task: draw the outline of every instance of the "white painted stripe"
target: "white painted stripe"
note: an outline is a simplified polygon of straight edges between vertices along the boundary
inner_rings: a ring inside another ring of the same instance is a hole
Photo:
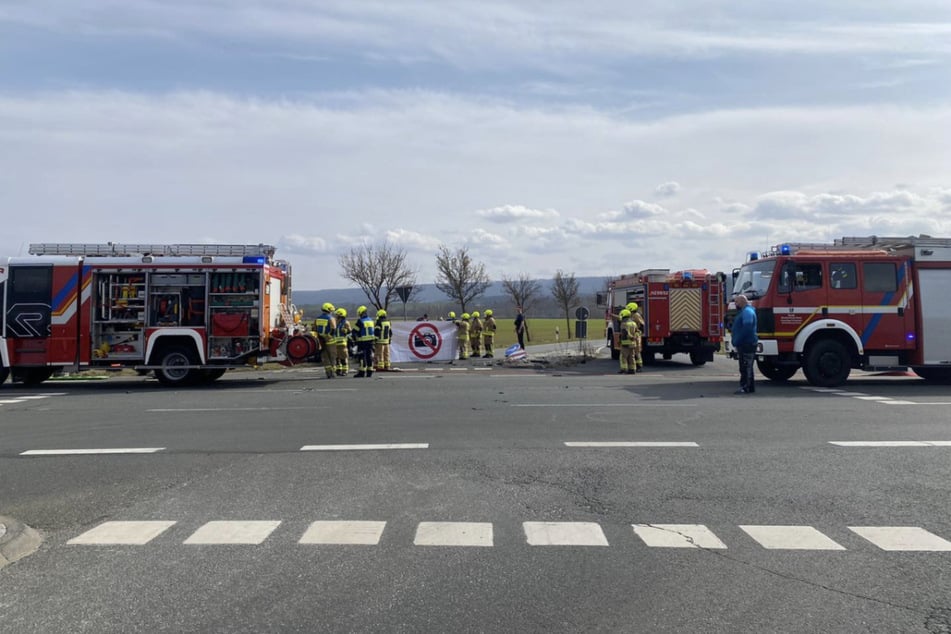
[[[538,546],[605,546],[609,545],[599,524],[591,522],[523,522],[523,528],[529,545]]]
[[[902,401],[901,404],[916,405],[933,405],[944,406],[951,405],[951,402],[910,402]],[[890,404],[898,403],[896,402]]]
[[[472,370],[477,371],[489,371],[493,370],[493,368],[489,367],[473,367]]]
[[[738,527],[767,549],[802,550],[845,550],[845,548],[811,526],[749,525],[742,525]]]
[[[418,546],[454,546],[477,547],[493,547],[493,525],[489,523],[463,522],[419,522],[413,543]]]
[[[804,386],[799,389],[801,389],[821,393],[831,393],[833,394],[838,393],[844,393],[844,391],[839,389],[833,388],[809,387]]]
[[[920,527],[848,527],[854,532],[883,550],[888,551],[951,551],[951,542],[944,539]]]
[[[309,406],[271,407],[245,407],[223,408],[156,408],[144,410],[147,412],[220,412],[243,411],[282,411],[305,410],[324,409],[330,407],[321,405],[313,405]]]
[[[914,405],[919,404],[914,402],[902,400],[890,400],[886,401],[883,401],[883,404],[894,405]]]
[[[467,371],[470,369],[468,368],[462,368],[452,367],[454,368],[449,368],[449,371]]]
[[[311,524],[298,543],[303,544],[340,544],[363,545],[378,545],[387,522],[383,521],[316,521]]]
[[[205,524],[197,530],[187,539],[183,543],[193,545],[228,544],[241,544],[256,545],[261,543],[280,525],[281,521],[212,521]]]
[[[0,405],[9,404],[16,404],[26,402],[26,399],[22,398],[18,399],[8,399],[0,400]]]
[[[846,447],[920,447],[943,446],[951,446],[951,441],[913,441],[893,440],[891,441],[830,441],[829,444]]]
[[[301,447],[300,451],[350,451],[373,450],[408,449],[429,449],[429,443],[391,443],[389,444],[366,444],[308,445]]]
[[[878,396],[856,396],[854,397],[860,400],[875,401],[888,401],[892,400],[888,397]]]
[[[606,407],[610,408],[621,407],[696,407],[696,404],[684,403],[635,402],[631,403],[616,403],[612,404],[598,403],[587,404],[581,403],[542,403],[520,404],[510,404],[511,407],[520,407],[524,408],[537,407],[564,407],[569,408],[573,407],[600,408]]]
[[[606,442],[596,441],[584,442],[564,442],[565,446],[572,447],[700,447],[696,442],[648,441],[610,441]]]
[[[171,521],[108,521],[68,541],[67,544],[80,545],[145,545],[177,522]]]
[[[713,532],[704,525],[687,524],[633,524],[633,530],[647,546],[666,548],[693,548],[726,549],[727,547]]]
[[[31,395],[27,396],[20,396],[16,398],[18,398],[24,400],[39,400],[49,398],[49,395]]]
[[[865,393],[851,392],[846,392],[838,392],[834,393],[835,395],[849,397],[857,397],[870,396]]]
[[[84,449],[63,449],[41,450],[29,450],[18,455],[26,456],[42,456],[65,455],[101,455],[124,454],[149,454],[159,452],[165,450],[164,446],[156,448],[106,448]]]

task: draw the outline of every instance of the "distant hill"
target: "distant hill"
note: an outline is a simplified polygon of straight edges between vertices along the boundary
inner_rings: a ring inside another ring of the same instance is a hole
[[[351,310],[359,305],[367,304],[366,295],[358,288],[314,290],[293,290],[293,300],[295,305],[305,310],[305,315],[310,317],[323,302],[330,302],[336,306],[344,306]],[[407,316],[418,316],[424,313],[434,317],[452,310],[458,311],[458,307],[433,284],[424,284],[419,287],[418,294],[407,306]],[[476,300],[472,309],[483,310],[488,307],[505,315],[515,314],[510,297],[504,291],[501,282],[493,282],[482,296]],[[549,279],[537,280],[541,288],[537,304],[531,311],[536,317],[559,316],[551,294],[553,281]],[[605,277],[577,277],[581,299],[580,303],[593,308],[595,293],[604,290]],[[389,311],[395,315],[402,315],[403,304],[398,300],[390,305]]]

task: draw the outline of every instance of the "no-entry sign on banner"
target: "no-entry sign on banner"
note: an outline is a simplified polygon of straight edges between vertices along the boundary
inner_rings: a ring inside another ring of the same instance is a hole
[[[447,321],[424,321],[420,322],[392,322],[393,337],[391,345],[391,358],[393,362],[404,363],[411,362],[450,361],[456,358],[458,349],[457,344],[457,329],[454,323]]]

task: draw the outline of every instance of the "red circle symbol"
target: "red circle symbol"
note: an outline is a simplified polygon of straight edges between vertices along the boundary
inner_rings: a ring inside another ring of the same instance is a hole
[[[442,337],[438,329],[432,324],[427,322],[423,322],[412,329],[408,338],[408,347],[411,353],[419,359],[426,360],[433,358],[438,354],[441,348],[443,341]]]

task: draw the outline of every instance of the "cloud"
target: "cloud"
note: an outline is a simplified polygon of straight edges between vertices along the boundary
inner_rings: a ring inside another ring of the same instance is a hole
[[[552,209],[541,210],[528,208],[522,205],[505,205],[488,209],[476,210],[477,215],[490,221],[500,223],[517,222],[525,220],[534,220],[553,219],[558,217],[559,213]]]
[[[441,243],[439,239],[433,236],[427,235],[417,232],[404,229],[386,230],[383,235],[383,239],[397,246],[402,247],[409,251],[436,254]]]
[[[658,185],[655,189],[655,195],[659,197],[671,197],[680,192],[681,188],[680,184],[674,181],[668,181]]]

